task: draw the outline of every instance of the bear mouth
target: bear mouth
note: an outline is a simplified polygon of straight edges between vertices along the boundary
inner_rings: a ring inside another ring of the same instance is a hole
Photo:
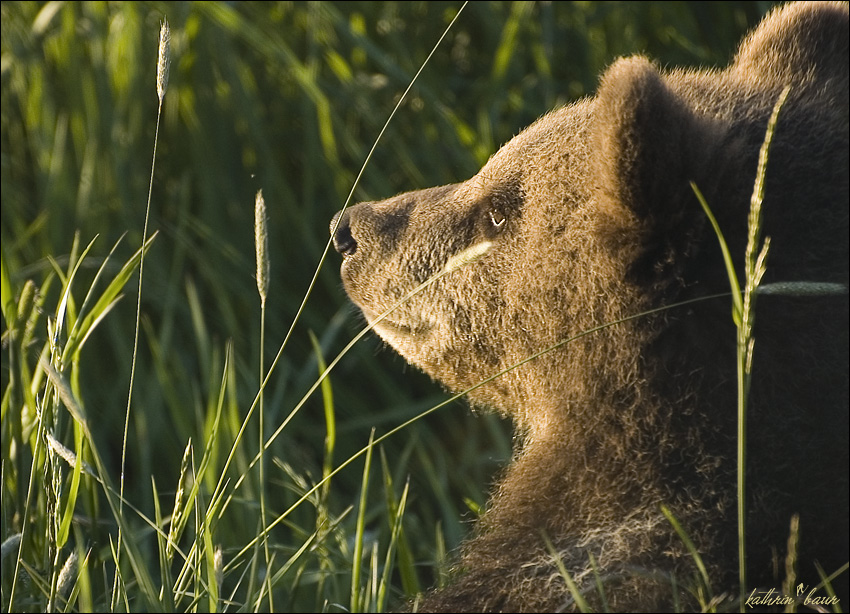
[[[422,340],[435,325],[418,318],[415,322],[401,321],[397,318],[393,318],[393,311],[381,318],[383,312],[379,313],[365,307],[358,305],[368,323],[377,334],[389,344],[397,349],[413,340]]]
[[[340,270],[344,288],[349,298],[361,312],[375,333],[404,356],[410,355],[409,346],[421,344],[438,324],[437,318],[431,313],[408,301],[399,301],[397,296],[389,297],[380,292],[363,285],[356,255],[344,255]],[[384,300],[376,301],[367,299],[377,296]]]

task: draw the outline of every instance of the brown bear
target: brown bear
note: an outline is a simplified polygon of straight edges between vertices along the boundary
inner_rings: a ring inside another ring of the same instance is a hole
[[[507,143],[470,180],[357,205],[335,215],[331,227],[346,291],[381,337],[407,359],[454,391],[468,390],[471,403],[509,414],[517,428],[516,450],[471,538],[462,548],[450,586],[426,595],[415,607],[425,611],[557,611],[578,609],[577,592],[595,609],[658,611],[696,608],[713,598],[742,599],[751,607],[804,589],[826,599],[814,562],[830,574],[848,561],[848,7],[846,3],[798,3],[774,10],[742,43],[732,64],[724,70],[661,70],[643,56],[619,59],[603,75],[596,95],[551,112]],[[762,234],[771,238],[764,285],[796,281],[791,291],[766,293],[758,299],[747,428],[747,594],[738,595],[736,330],[730,310],[729,283],[717,237],[691,186],[693,180],[711,206],[737,265],[742,263],[758,156],[773,107],[786,85],[791,88],[778,120],[766,172]],[[789,522],[799,514],[795,591],[783,594]],[[696,558],[660,508],[668,507],[702,559],[710,585],[698,587]],[[831,581],[847,608],[847,572]],[[824,287],[832,292],[798,292]]]

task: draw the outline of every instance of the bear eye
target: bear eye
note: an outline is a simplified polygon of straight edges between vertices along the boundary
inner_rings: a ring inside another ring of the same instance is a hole
[[[504,215],[497,210],[493,209],[489,211],[489,216],[493,226],[496,229],[501,229],[505,223],[506,219]]]

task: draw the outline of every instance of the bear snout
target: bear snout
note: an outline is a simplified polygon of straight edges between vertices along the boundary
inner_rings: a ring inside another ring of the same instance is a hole
[[[346,257],[352,256],[357,250],[358,245],[351,232],[349,210],[348,209],[335,213],[330,223],[330,231],[333,238],[333,245],[336,251]]]

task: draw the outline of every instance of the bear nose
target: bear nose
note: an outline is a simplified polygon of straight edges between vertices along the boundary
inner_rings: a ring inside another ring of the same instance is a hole
[[[330,231],[333,237],[333,244],[335,249],[344,256],[351,256],[357,251],[357,243],[351,233],[349,211],[345,210],[336,213],[330,223]]]

